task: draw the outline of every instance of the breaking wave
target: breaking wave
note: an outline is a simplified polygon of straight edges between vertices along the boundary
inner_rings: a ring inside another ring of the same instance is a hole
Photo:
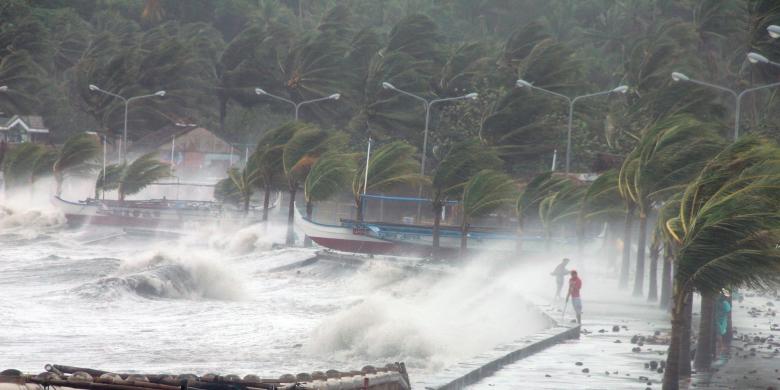
[[[200,259],[192,258],[185,260],[180,257],[167,255],[159,252],[154,252],[141,257],[136,260],[122,263],[115,274],[83,285],[75,289],[76,293],[84,297],[94,298],[117,299],[129,293],[145,298],[154,299],[190,299],[239,300],[243,298],[241,280],[231,273],[226,266],[222,266],[219,259]]]
[[[59,227],[65,224],[66,220],[64,214],[58,211],[50,210],[41,210],[35,209],[19,211],[4,207],[0,207],[0,229],[24,228],[31,230],[46,228]]]

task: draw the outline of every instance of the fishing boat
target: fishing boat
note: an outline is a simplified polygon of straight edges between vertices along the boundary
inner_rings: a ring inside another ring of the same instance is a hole
[[[157,199],[124,201],[95,199],[89,198],[85,200],[75,202],[64,199],[58,196],[53,196],[52,203],[63,212],[69,225],[76,226],[89,224],[144,228],[180,227],[190,223],[237,222],[259,222],[262,217],[262,209],[253,207],[247,212],[223,203],[210,201],[179,200]],[[275,207],[278,203],[278,197],[271,206]]]
[[[343,218],[339,225],[319,223],[304,217],[296,206],[295,211],[295,225],[313,241],[319,245],[336,251],[372,254],[418,256],[427,257],[432,254],[433,230],[432,226],[401,224],[381,222],[362,222]],[[474,229],[468,233],[468,251],[485,251],[511,253],[517,249],[517,236],[508,230]],[[460,251],[461,233],[459,227],[441,226],[439,248],[443,254],[451,254]],[[539,237],[523,237],[525,247],[525,241],[539,242]]]

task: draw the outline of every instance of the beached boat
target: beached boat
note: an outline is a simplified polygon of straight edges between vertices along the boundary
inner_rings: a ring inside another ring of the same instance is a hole
[[[379,222],[364,222],[342,219],[340,225],[324,224],[312,221],[302,215],[296,207],[295,212],[295,225],[317,244],[330,249],[346,252],[374,254],[387,254],[429,257],[432,252],[433,230],[431,226],[399,224]],[[506,231],[482,229],[469,232],[468,251],[485,251],[511,253],[517,249],[517,236],[511,232]],[[456,227],[442,226],[440,230],[440,249],[444,254],[458,252],[460,248],[461,231]],[[523,237],[524,245],[526,241],[542,243],[539,237]]]
[[[167,227],[178,227],[190,223],[199,223],[260,221],[262,216],[262,209],[253,208],[247,213],[232,206],[210,201],[200,201],[157,199],[130,201],[90,199],[76,202],[66,200],[54,195],[51,202],[62,211],[70,225],[83,225],[87,224],[150,228]],[[275,207],[279,203],[277,199],[271,207]]]

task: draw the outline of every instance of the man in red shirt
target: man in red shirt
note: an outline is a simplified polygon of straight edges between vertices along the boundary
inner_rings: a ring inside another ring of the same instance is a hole
[[[582,281],[578,276],[577,271],[573,270],[570,273],[569,287],[566,299],[567,301],[571,296],[572,300],[572,305],[576,313],[577,322],[581,325],[581,319],[582,305],[580,295],[580,290],[582,286]]]

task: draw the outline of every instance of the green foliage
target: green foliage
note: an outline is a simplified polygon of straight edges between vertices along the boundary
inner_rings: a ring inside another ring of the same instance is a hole
[[[462,202],[463,214],[463,226],[468,225],[473,218],[486,215],[502,207],[513,204],[517,198],[517,188],[514,180],[506,174],[495,170],[483,170],[474,175],[463,187]]]
[[[304,191],[304,197],[307,204],[318,201],[324,201],[343,191],[356,170],[354,160],[342,154],[326,154],[317,160],[306,177],[303,187]]]
[[[537,175],[530,181],[521,192],[516,203],[516,210],[520,227],[522,228],[526,221],[531,218],[536,217],[540,214],[539,210],[541,202],[546,198],[556,193],[566,186],[572,180],[564,176],[558,176],[553,172],[546,172]]]
[[[360,208],[360,194],[385,191],[403,185],[411,185],[420,183],[422,179],[419,174],[420,165],[415,158],[416,148],[402,141],[394,141],[372,151],[368,168],[368,184],[364,184],[366,177],[366,165],[364,160],[361,164],[362,168],[355,171],[352,181],[352,192],[356,206]]]
[[[450,197],[460,195],[463,187],[468,180],[477,173],[486,169],[501,169],[502,163],[495,150],[481,143],[475,139],[471,139],[456,144],[452,147],[435,169],[431,183],[434,208],[440,205]]]
[[[160,161],[156,158],[156,153],[153,152],[139,157],[131,162],[124,168],[118,188],[119,199],[124,200],[127,195],[132,195],[139,192],[149,185],[163,178],[170,176],[170,166]]]
[[[126,164],[108,164],[105,168],[100,170],[97,177],[95,187],[95,198],[100,198],[101,192],[117,190],[122,179],[122,175],[126,167]]]
[[[43,152],[43,148],[39,145],[30,143],[22,143],[14,147],[7,151],[3,161],[3,172],[6,190],[30,183],[32,173],[36,161]]]

